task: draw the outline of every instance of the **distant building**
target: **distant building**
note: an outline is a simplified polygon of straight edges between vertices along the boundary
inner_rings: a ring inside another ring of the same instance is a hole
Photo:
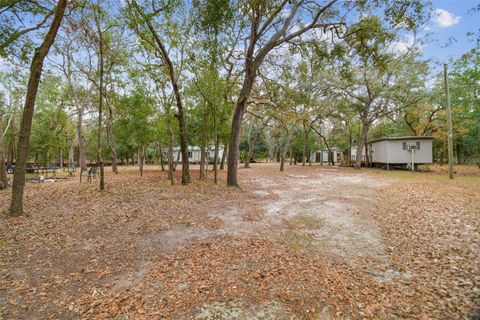
[[[310,153],[309,161],[312,163],[327,163],[329,162],[329,152],[326,148],[322,150],[318,150]],[[337,148],[333,147],[332,149],[331,147],[332,153],[331,157],[330,162],[336,163],[339,162],[340,156],[340,155]]]
[[[429,164],[433,162],[433,150],[432,145],[433,141],[433,137],[427,136],[407,136],[403,137],[386,137],[381,139],[373,140],[368,142],[368,152],[370,160],[373,166],[378,167],[383,167],[389,169],[392,167],[408,167],[414,169],[420,164]]]
[[[189,146],[188,149],[188,159],[189,163],[200,163],[201,159],[201,148],[196,146]],[[182,162],[182,156],[180,147],[174,147],[173,150],[173,155],[174,161],[177,161],[177,156],[178,158],[178,162]],[[206,151],[207,155],[207,158],[209,163],[213,163],[214,157],[214,146],[209,146]],[[218,162],[220,162],[223,155],[224,148],[221,144],[219,147]]]
[[[357,158],[358,152],[358,146],[353,146],[349,149],[345,149],[342,154],[342,165],[351,166],[355,164]],[[362,162],[364,165],[367,161],[366,153],[365,152],[365,148],[363,148],[361,156],[362,158]]]

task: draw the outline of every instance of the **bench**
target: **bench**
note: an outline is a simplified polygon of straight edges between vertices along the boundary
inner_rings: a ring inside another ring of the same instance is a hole
[[[87,182],[91,182],[93,177],[94,178],[96,179],[97,170],[97,166],[92,166],[85,171],[82,169],[81,168],[80,177],[80,183],[82,180],[82,176],[86,176],[87,178]]]

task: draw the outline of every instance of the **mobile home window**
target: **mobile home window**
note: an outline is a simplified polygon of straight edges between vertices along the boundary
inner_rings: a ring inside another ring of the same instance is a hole
[[[192,158],[193,155],[191,151],[188,152],[188,157],[191,158]]]
[[[407,143],[405,142],[403,142],[403,150],[407,150]]]
[[[420,150],[420,142],[416,142],[417,150]]]

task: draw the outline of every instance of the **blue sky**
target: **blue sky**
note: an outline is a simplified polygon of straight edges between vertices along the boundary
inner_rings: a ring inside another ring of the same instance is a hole
[[[480,12],[472,12],[472,8],[477,7],[480,3],[480,1],[468,0],[438,0],[431,3],[434,10],[431,21],[426,28],[426,32],[430,33],[429,39],[427,43],[423,48],[424,58],[432,59],[434,62],[445,63],[460,56],[473,48],[474,44],[467,36],[468,31],[478,33],[480,28]],[[456,39],[447,46],[445,46],[452,38]]]
[[[480,33],[480,12],[473,12],[472,9],[480,5],[480,0],[431,0],[434,11],[430,20],[425,29],[418,33],[418,38],[424,38],[428,34],[426,41],[422,48],[424,58],[431,59],[433,63],[443,64],[459,57],[471,49],[475,44],[467,36],[468,32]],[[0,58],[0,71],[6,67],[6,62]]]

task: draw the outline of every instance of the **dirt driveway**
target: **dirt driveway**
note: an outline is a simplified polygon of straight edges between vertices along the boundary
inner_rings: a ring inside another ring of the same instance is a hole
[[[478,313],[480,274],[480,185],[478,180],[447,182],[433,175],[392,174],[375,170],[355,170],[347,168],[287,166],[286,172],[278,173],[278,165],[254,164],[251,169],[240,169],[241,190],[225,188],[223,172],[218,187],[209,182],[197,181],[188,186],[167,186],[165,173],[151,166],[141,179],[134,168],[122,168],[120,175],[107,175],[107,192],[98,193],[96,186],[70,181],[47,185],[29,186],[27,194],[28,217],[13,219],[1,218],[0,234],[1,238],[0,319],[53,318],[116,319],[270,319],[431,318],[473,318]],[[8,195],[4,192],[0,194],[2,209],[6,211]]]
[[[239,236],[260,236],[270,240],[283,242],[297,249],[308,249],[313,253],[320,254],[333,259],[340,258],[347,262],[351,262],[358,257],[367,257],[384,261],[386,257],[380,235],[374,221],[358,214],[374,209],[378,188],[389,185],[392,181],[384,178],[373,177],[367,173],[349,172],[335,168],[325,167],[292,170],[280,175],[276,165],[258,165],[253,169],[241,169],[242,188],[249,196],[221,199],[212,203],[207,210],[207,217],[220,222],[216,229],[186,226],[168,230],[159,233],[150,238],[159,250],[173,249],[178,245],[222,235]]]

